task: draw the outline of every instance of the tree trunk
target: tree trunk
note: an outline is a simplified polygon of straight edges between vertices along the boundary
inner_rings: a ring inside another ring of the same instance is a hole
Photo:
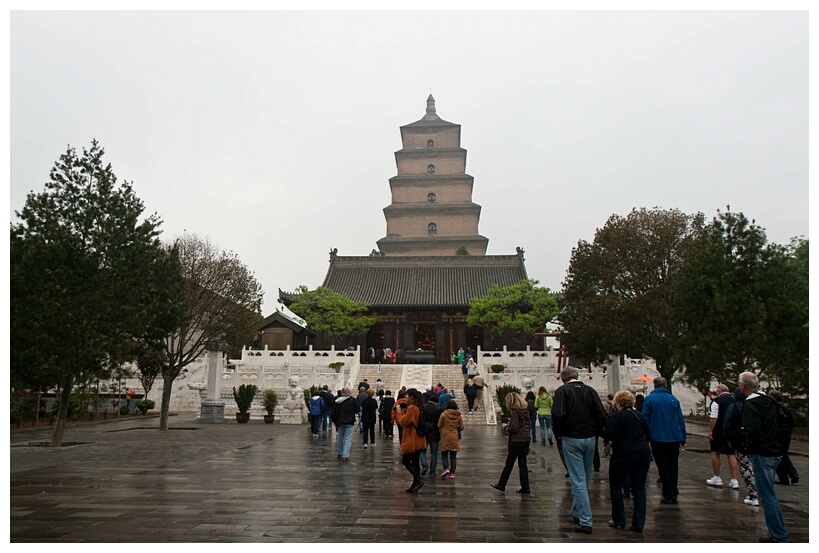
[[[38,388],[37,392],[35,410],[34,423],[34,427],[37,428],[39,427],[39,417],[40,403],[42,395],[42,388]]]
[[[65,377],[62,391],[60,395],[60,405],[50,447],[60,447],[61,445],[67,417],[69,402],[74,381],[74,375]]]
[[[169,406],[171,397],[173,379],[163,381],[160,418],[160,425],[159,429],[162,431],[167,431],[168,429]]]

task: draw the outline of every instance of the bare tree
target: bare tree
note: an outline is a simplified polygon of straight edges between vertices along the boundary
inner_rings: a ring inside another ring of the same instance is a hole
[[[149,348],[164,380],[160,414],[160,430],[167,430],[172,384],[184,367],[200,357],[211,344],[224,344],[220,347],[240,347],[252,338],[261,319],[260,312],[263,292],[253,273],[231,252],[221,251],[206,238],[201,238],[195,235],[184,235],[168,248],[175,250],[184,282],[184,320],[177,330]]]

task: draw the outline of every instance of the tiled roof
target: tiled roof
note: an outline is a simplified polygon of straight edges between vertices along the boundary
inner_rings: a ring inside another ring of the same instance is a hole
[[[333,256],[323,285],[356,301],[366,302],[373,308],[397,307],[406,308],[467,307],[471,298],[484,296],[491,285],[509,286],[527,278],[522,254],[502,256],[374,257],[349,257]]]
[[[306,328],[306,326],[299,323],[277,309],[271,315],[266,318],[258,325],[257,329],[262,330],[277,323],[289,328],[298,334],[306,334],[314,337],[316,333]]]

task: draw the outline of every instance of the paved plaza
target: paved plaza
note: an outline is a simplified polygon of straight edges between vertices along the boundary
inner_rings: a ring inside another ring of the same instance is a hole
[[[590,492],[595,526],[590,536],[573,532],[570,485],[554,447],[532,444],[529,460],[532,496],[514,493],[519,480],[516,467],[505,494],[488,486],[497,481],[505,459],[506,441],[499,427],[468,426],[462,437],[456,480],[427,476],[428,484],[415,496],[403,492],[412,480],[401,464],[398,441],[378,438],[376,448],[362,449],[361,434],[355,433],[350,463],[337,462],[333,432],[312,440],[307,425],[266,425],[258,419],[242,426],[233,421],[217,425],[198,424],[195,414],[171,416],[169,432],[158,432],[158,418],[145,417],[70,426],[65,433],[65,447],[56,450],[36,445],[50,440],[51,429],[10,432],[10,542],[568,542],[572,543],[753,542],[766,534],[763,510],[743,504],[745,491],[710,488],[704,482],[711,474],[705,426],[689,423],[689,443],[680,458],[680,504],[661,505],[655,466],[649,473],[647,524],[643,534],[609,528],[608,460],[603,457],[601,471],[593,474]],[[794,441],[794,462],[802,478],[798,485],[776,487],[792,542],[809,542],[809,473],[806,441]],[[723,480],[727,475],[727,463],[723,462]]]

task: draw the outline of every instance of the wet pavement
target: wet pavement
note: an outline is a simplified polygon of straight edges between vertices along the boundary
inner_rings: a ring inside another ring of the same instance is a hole
[[[10,432],[10,542],[26,542],[562,542],[577,543],[728,542],[753,543],[767,534],[762,509],[744,505],[745,490],[714,489],[704,483],[711,474],[705,425],[689,423],[689,442],[680,457],[679,504],[663,505],[654,465],[648,476],[648,514],[644,534],[609,528],[608,460],[604,456],[600,473],[593,473],[590,491],[594,520],[593,534],[575,534],[571,517],[571,488],[555,448],[532,443],[529,461],[532,495],[517,494],[518,474],[516,466],[505,494],[488,486],[497,481],[505,460],[506,440],[499,427],[469,426],[463,433],[455,480],[426,475],[427,485],[415,496],[403,492],[412,481],[402,464],[397,435],[392,441],[377,437],[376,448],[362,449],[361,434],[355,433],[349,464],[336,461],[334,431],[313,440],[306,425],[267,425],[258,419],[245,424],[202,425],[193,413],[170,417],[171,431],[158,432],[158,418],[138,418],[77,425],[66,428],[63,447],[55,450],[37,445],[50,439],[50,428]],[[794,441],[792,458],[802,479],[794,486],[775,486],[792,542],[809,542],[809,492],[808,441]],[[727,462],[723,459],[722,478],[727,482]],[[626,502],[627,519],[632,511]]]

